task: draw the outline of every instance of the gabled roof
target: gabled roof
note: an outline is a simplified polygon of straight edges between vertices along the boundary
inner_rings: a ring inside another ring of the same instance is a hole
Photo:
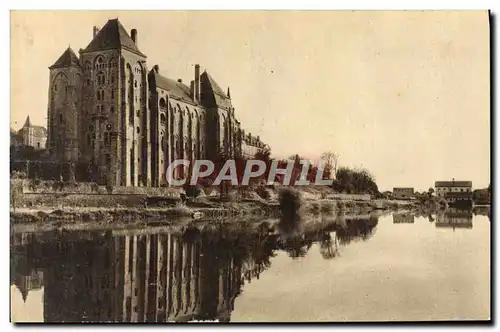
[[[165,90],[174,98],[180,99],[193,104],[197,104],[191,95],[190,87],[189,87],[182,83],[172,79],[163,76],[154,70],[150,71],[153,73],[156,86]]]
[[[472,187],[472,182],[470,181],[436,181],[435,183],[435,187]]]
[[[71,48],[72,47],[68,47],[53,65],[49,67],[49,69],[60,68],[64,68],[74,66],[80,66],[78,57],[77,56]]]
[[[215,100],[216,105],[220,107],[226,108],[230,108],[232,107],[230,98],[228,97],[213,78],[205,71],[201,75],[201,79],[204,85],[207,85],[203,87],[204,91],[208,91],[205,89],[208,88]]]
[[[146,57],[139,49],[118,19],[110,19],[104,26],[97,34],[94,38],[90,43],[82,52],[90,52],[103,50],[108,49],[119,49],[123,48],[140,55]]]

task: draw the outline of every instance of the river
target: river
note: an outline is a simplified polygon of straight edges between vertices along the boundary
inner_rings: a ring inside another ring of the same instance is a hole
[[[344,219],[341,227],[323,229],[311,233],[291,235],[226,227],[209,227],[178,233],[160,229],[145,231],[131,229],[111,231],[23,233],[11,235],[11,319],[15,322],[152,322],[206,320],[225,322],[292,322],[490,320],[490,221],[488,217],[467,211],[453,210],[443,214],[424,217],[403,213]]]

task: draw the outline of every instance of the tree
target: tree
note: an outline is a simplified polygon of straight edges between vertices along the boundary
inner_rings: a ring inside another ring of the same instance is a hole
[[[339,157],[338,154],[329,151],[322,153],[321,158],[324,162],[325,160],[325,174],[328,170],[328,174],[331,174],[336,175]]]

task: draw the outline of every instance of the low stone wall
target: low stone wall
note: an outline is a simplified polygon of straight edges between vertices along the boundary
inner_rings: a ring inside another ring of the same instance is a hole
[[[16,207],[46,207],[53,208],[76,207],[100,207],[104,208],[111,207],[124,206],[132,208],[143,208],[146,195],[134,195],[128,194],[124,195],[118,194],[78,194],[56,193],[24,193],[18,197],[15,203]]]
[[[22,188],[22,193],[55,194],[107,194],[109,190],[104,186],[100,186],[92,182],[73,182],[49,181],[22,179],[11,179],[11,186],[18,188]],[[178,197],[180,196],[181,188],[156,187],[121,187],[117,186],[112,188],[112,194],[131,195],[142,195],[157,196]]]

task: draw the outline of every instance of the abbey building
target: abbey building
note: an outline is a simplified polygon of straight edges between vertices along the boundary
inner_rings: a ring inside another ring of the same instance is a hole
[[[94,165],[106,182],[118,186],[161,186],[166,184],[166,168],[175,159],[211,159],[222,154],[229,158],[239,156],[251,157],[255,152],[270,150],[259,138],[245,133],[236,117],[229,90],[225,93],[206,71],[201,72],[200,65],[195,65],[193,80],[187,85],[180,80],[174,80],[163,76],[157,64],[148,69],[145,55],[139,50],[137,30],[132,29],[130,35],[116,18],[108,21],[100,30],[94,27],[93,38],[86,48],[79,51],[79,56],[69,47],[50,68],[47,148],[51,159],[74,163],[88,163]],[[175,177],[183,177],[186,171],[178,167]]]

